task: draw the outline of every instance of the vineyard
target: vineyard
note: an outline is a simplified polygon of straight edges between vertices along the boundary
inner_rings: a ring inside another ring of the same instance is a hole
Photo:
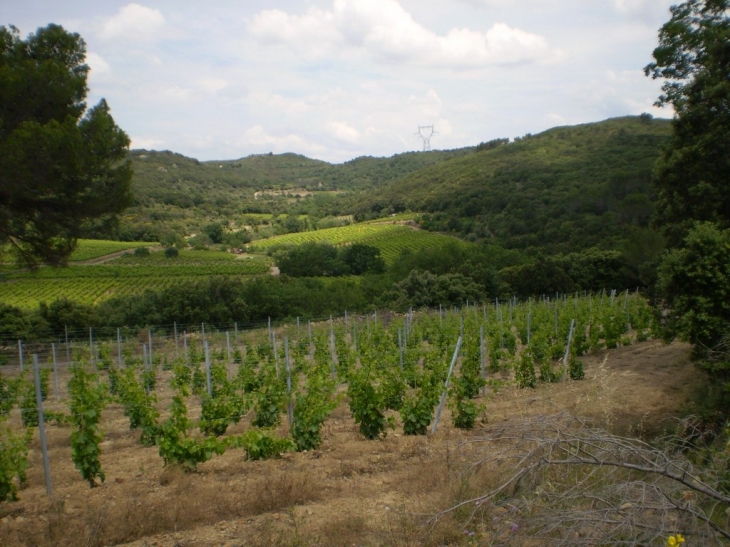
[[[121,251],[130,250],[140,247],[153,246],[158,244],[154,242],[128,242],[104,240],[97,240],[79,239],[77,247],[68,259],[72,262],[79,262],[98,258]]]
[[[653,336],[653,315],[642,297],[604,293],[584,297],[570,296],[520,303],[513,301],[403,315],[379,314],[242,331],[232,329],[187,334],[178,325],[169,337],[143,332],[125,339],[97,340],[92,345],[37,347],[42,365],[34,383],[31,356],[24,356],[24,366],[5,365],[0,387],[4,455],[0,460],[0,511],[15,506],[7,501],[28,494],[21,484],[34,491],[35,504],[53,508],[42,500],[43,477],[38,440],[39,415],[35,393],[45,398],[43,416],[50,444],[54,497],[91,485],[93,499],[99,501],[100,492],[129,492],[147,512],[154,502],[152,493],[140,489],[143,474],[129,467],[130,458],[142,458],[146,467],[162,469],[158,484],[178,483],[192,490],[184,512],[173,518],[159,515],[137,526],[87,525],[95,508],[61,510],[72,529],[95,534],[94,544],[106,545],[132,541],[151,534],[170,533],[212,522],[209,513],[198,513],[195,497],[207,495],[210,506],[226,507],[229,490],[238,502],[229,518],[261,515],[292,505],[316,502],[319,490],[305,480],[318,474],[316,459],[335,448],[328,444],[336,431],[347,432],[355,454],[369,454],[372,471],[360,471],[340,459],[339,490],[362,473],[373,473],[388,460],[387,447],[408,442],[418,467],[426,465],[427,441],[444,433],[463,439],[514,392],[581,383],[585,375],[584,360],[601,351],[638,345]],[[20,543],[67,545],[46,529],[11,519],[2,521],[5,535]],[[484,541],[516,533],[511,521],[497,522],[482,515],[469,526]],[[220,485],[205,495],[194,486],[195,476],[230,476],[233,468],[243,480]],[[143,517],[129,508],[124,519]],[[274,483],[261,482],[256,476],[268,476]],[[366,544],[383,544],[375,537]],[[608,534],[602,543],[616,539]]]
[[[336,246],[358,243],[373,246],[379,249],[384,260],[389,264],[395,261],[404,249],[416,250],[433,248],[456,242],[462,245],[466,244],[448,236],[434,233],[416,230],[410,227],[393,223],[385,223],[381,222],[365,223],[336,228],[332,228],[309,232],[291,233],[254,242],[249,247],[254,252],[263,252],[275,246],[297,245],[313,242],[326,242]]]
[[[41,302],[50,302],[57,299],[66,298],[84,304],[94,304],[112,297],[138,294],[148,290],[158,290],[178,283],[216,275],[237,276],[261,275],[269,271],[271,260],[264,256],[239,258],[229,253],[210,251],[187,251],[183,250],[176,259],[166,258],[163,252],[152,252],[148,256],[124,255],[104,264],[80,266],[71,266],[64,268],[42,268],[33,272],[13,270],[0,271],[0,301],[26,309],[34,308]]]

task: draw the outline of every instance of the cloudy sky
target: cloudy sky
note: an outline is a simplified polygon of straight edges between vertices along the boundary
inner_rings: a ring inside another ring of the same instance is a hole
[[[659,27],[669,19],[670,0],[217,0],[210,2],[187,0],[139,0],[135,2],[109,0],[0,0],[0,25],[16,25],[24,35],[53,21],[81,35],[87,43],[87,62],[91,67],[89,105],[105,97],[118,124],[131,136],[134,148],[167,149],[203,160],[240,158],[252,154],[294,152],[337,163],[362,155],[385,156],[422,148],[417,126],[435,125],[432,148],[455,148],[493,139],[535,133],[559,125],[570,125],[643,112],[670,118],[673,112],[652,107],[661,84],[644,76],[642,68],[651,61]]]

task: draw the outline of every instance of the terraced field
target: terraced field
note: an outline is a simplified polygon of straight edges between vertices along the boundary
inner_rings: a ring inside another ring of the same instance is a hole
[[[416,230],[411,227],[392,222],[386,223],[381,222],[375,223],[365,223],[314,231],[288,234],[254,242],[250,245],[250,249],[255,252],[264,252],[275,246],[284,245],[298,245],[310,242],[326,242],[336,246],[358,243],[370,245],[379,248],[386,263],[393,263],[404,249],[418,250],[424,248],[433,248],[456,242],[461,245],[467,244],[448,236]]]

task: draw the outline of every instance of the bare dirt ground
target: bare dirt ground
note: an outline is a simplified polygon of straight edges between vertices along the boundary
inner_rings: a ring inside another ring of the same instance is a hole
[[[20,492],[20,502],[0,504],[0,543],[4,546],[25,545],[127,545],[136,547],[255,546],[477,545],[456,520],[424,532],[422,515],[430,515],[473,493],[460,479],[458,462],[465,458],[463,441],[479,435],[479,428],[466,432],[453,428],[447,409],[435,436],[403,436],[399,427],[380,440],[368,441],[359,434],[344,400],[326,422],[321,449],[261,462],[245,461],[240,450],[232,450],[200,466],[197,473],[189,474],[164,466],[156,448],[144,448],[137,443],[139,434],[128,430],[128,422],[118,404],[107,407],[103,422],[106,433],[102,461],[106,482],[91,490],[70,462],[69,427],[49,426],[53,496],[46,496],[38,438],[31,447],[28,487]],[[486,395],[484,419],[492,423],[566,410],[591,418],[613,430],[647,437],[673,425],[672,421],[699,388],[701,376],[689,361],[689,346],[677,343],[665,345],[656,340],[584,357],[587,379],[539,386],[536,390],[505,387]],[[242,422],[230,432],[239,433],[249,425]]]

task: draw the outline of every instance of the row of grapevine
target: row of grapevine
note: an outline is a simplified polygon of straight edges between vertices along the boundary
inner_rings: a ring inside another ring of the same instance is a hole
[[[484,408],[483,390],[487,384],[534,388],[539,383],[583,378],[579,357],[589,351],[629,344],[651,336],[654,328],[652,312],[641,297],[603,293],[597,296],[548,298],[520,303],[513,301],[449,310],[343,318],[313,325],[291,325],[242,333],[241,344],[212,345],[207,338],[184,337],[182,350],[173,352],[125,347],[117,363],[114,343],[100,343],[98,358],[88,364],[80,351],[74,358],[65,413],[48,414],[46,418],[73,424],[71,436],[72,457],[83,478],[92,486],[105,479],[99,462],[103,408],[118,404],[129,419],[130,428],[140,431],[140,444],[156,446],[163,461],[193,471],[200,464],[228,450],[241,449],[248,459],[268,458],[288,450],[314,450],[322,443],[321,426],[338,403],[338,386],[344,387],[352,417],[366,440],[386,435],[389,428],[401,427],[405,435],[422,435],[435,428],[443,407],[448,404],[453,427],[473,428]],[[0,442],[10,456],[0,462],[0,499],[13,497],[25,472],[23,450],[32,434],[5,427]],[[27,371],[14,379],[0,378],[0,419],[7,419],[16,406],[25,428],[38,427]],[[160,408],[158,393],[167,388],[173,393],[168,408]],[[245,422],[244,432],[230,433],[230,426]],[[44,392],[49,393],[49,375],[46,371]]]

